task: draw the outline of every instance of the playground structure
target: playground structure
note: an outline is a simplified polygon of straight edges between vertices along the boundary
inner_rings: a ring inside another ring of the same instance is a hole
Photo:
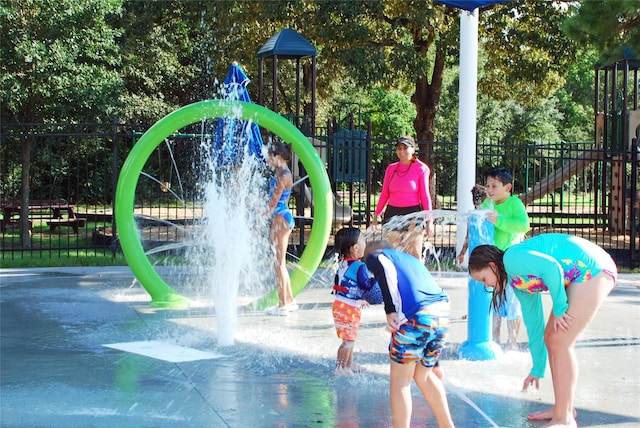
[[[312,190],[308,183],[308,175],[304,167],[299,160],[298,156],[294,154],[292,162],[292,172],[295,180],[296,186],[294,186],[294,195],[297,201],[302,201],[300,205],[304,207],[304,211],[298,210],[298,213],[303,212],[302,220],[311,220],[315,208],[315,204]],[[332,194],[333,206],[333,215],[332,222],[334,227],[339,227],[342,225],[351,223],[353,216],[353,211],[351,206],[343,204],[336,197],[335,193]],[[312,137],[308,137],[310,143],[316,150],[321,160],[327,159],[327,149],[322,142]],[[309,208],[309,213],[305,210]]]
[[[557,169],[519,196],[526,205],[557,190],[572,177],[579,174],[595,162],[606,158],[611,159],[611,171],[601,171],[601,181],[593,183],[595,191],[602,192],[600,200],[595,200],[604,210],[608,210],[607,226],[612,233],[624,233],[631,228],[630,206],[627,202],[637,192],[638,180],[637,168],[626,171],[626,159],[637,150],[638,139],[640,135],[639,83],[640,60],[624,59],[609,65],[597,67],[595,71],[594,140],[592,148],[571,159],[567,160],[561,168]]]
[[[328,170],[333,187],[333,226],[338,227],[345,224],[351,224],[354,215],[353,204],[344,204],[336,194],[335,182],[341,182],[345,175],[336,176],[336,169],[330,166],[337,164],[344,167],[341,173],[347,172],[346,168],[354,165],[350,158],[345,160],[349,163],[343,164],[344,158],[337,157],[341,152],[339,147],[335,147],[330,155],[326,143],[316,138],[316,49],[301,35],[292,29],[283,29],[270,38],[258,51],[259,84],[258,104],[267,106],[273,111],[281,114],[288,119],[307,136]],[[299,246],[302,250],[305,245],[304,230],[313,220],[315,208],[314,190],[309,186],[305,169],[294,154],[291,167],[296,185],[293,190],[293,195],[296,202],[296,223],[301,230]],[[282,87],[278,71],[279,60],[294,60],[296,65],[295,82],[295,113],[291,112],[290,102],[284,97],[278,97],[278,88]],[[331,137],[344,147],[349,142],[358,141],[361,145],[365,141],[364,132],[355,136],[337,134]],[[271,71],[271,96],[270,103],[266,98],[264,62],[269,60],[272,64]],[[366,171],[363,159],[358,164],[359,171]],[[366,182],[366,177],[359,173],[358,179],[362,182]],[[303,97],[309,101],[302,108]],[[347,179],[353,179],[353,172]],[[349,151],[347,156],[351,155],[354,151]]]

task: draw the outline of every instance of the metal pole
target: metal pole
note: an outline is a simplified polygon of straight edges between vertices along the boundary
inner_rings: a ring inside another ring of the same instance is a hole
[[[474,209],[471,190],[476,183],[476,132],[477,98],[477,66],[478,44],[478,11],[476,8],[473,12],[461,11],[460,16],[460,63],[458,147],[457,186],[457,211],[462,214]],[[457,233],[457,253],[461,250],[467,233]],[[458,225],[458,230],[465,230],[466,222],[462,221]]]

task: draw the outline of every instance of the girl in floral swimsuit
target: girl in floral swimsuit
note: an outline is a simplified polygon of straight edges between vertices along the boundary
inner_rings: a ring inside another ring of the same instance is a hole
[[[506,287],[512,287],[522,307],[523,317],[529,338],[529,346],[534,366],[522,385],[524,390],[533,385],[537,388],[545,372],[548,353],[555,398],[554,408],[527,415],[530,420],[552,420],[546,427],[577,427],[575,418],[574,401],[578,370],[575,355],[575,341],[592,319],[606,297],[614,287],[617,277],[617,269],[613,260],[603,249],[589,241],[574,236],[561,234],[542,234],[512,246],[504,252],[492,245],[481,245],[474,249],[469,260],[469,271],[472,278],[492,288],[492,305],[497,308],[505,298]],[[545,326],[541,292],[548,291],[553,301],[552,311]]]

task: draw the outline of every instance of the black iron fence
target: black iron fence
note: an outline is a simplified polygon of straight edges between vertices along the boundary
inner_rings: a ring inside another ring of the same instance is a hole
[[[109,124],[1,124],[0,149],[1,259],[7,260],[35,252],[44,257],[73,257],[82,254],[116,254],[120,251],[114,218],[115,190],[120,170],[129,152],[144,131],[144,127],[121,124],[117,120]],[[629,150],[596,149],[592,143],[567,143],[531,144],[524,147],[512,146],[503,142],[480,141],[477,146],[477,176],[481,184],[488,170],[499,165],[508,169],[514,174],[514,192],[526,203],[532,225],[530,236],[548,232],[562,232],[582,236],[604,247],[621,266],[635,267],[639,264],[638,161],[637,140]],[[203,174],[202,164],[211,160],[202,154],[203,143],[215,137],[215,120],[179,131],[161,143],[147,159],[135,193],[135,214],[140,230],[140,238],[146,248],[156,247],[165,242],[183,239],[185,229],[202,221],[202,181],[213,178]],[[323,134],[310,139],[326,166],[334,192],[334,230],[348,224],[367,228],[379,193],[386,165],[395,160],[395,142],[370,138],[365,130],[335,130],[329,123]],[[458,144],[443,142],[422,142],[421,155],[428,157],[433,176],[433,195],[439,209],[456,211]],[[304,167],[294,158],[292,169],[298,184],[290,201],[298,222],[290,243],[291,254],[299,255],[305,245],[314,217],[313,190],[309,188]],[[436,222],[436,234],[431,240],[440,260],[454,260],[458,225],[447,216]],[[29,222],[20,222],[23,187],[22,175],[24,162],[29,164]],[[57,209],[71,205],[73,212]],[[27,226],[29,234],[20,233]]]

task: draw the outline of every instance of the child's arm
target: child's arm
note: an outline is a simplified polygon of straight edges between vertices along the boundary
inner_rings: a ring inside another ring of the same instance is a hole
[[[373,273],[380,287],[383,298],[385,312],[387,315],[396,313],[396,309],[388,286],[384,268],[379,259],[382,255],[378,252],[374,252],[367,257],[366,264],[367,268]]]
[[[547,362],[547,351],[544,342],[545,321],[541,293],[529,294],[516,293],[516,297],[520,302],[522,310],[523,318],[526,328],[529,341],[528,345],[532,359],[533,364],[529,375],[538,378],[543,378],[545,373]]]
[[[457,264],[460,265],[464,262],[466,253],[468,249],[469,233],[469,231],[467,227],[467,231],[463,245],[460,252],[457,257]]]
[[[357,274],[357,279],[358,287],[366,291],[371,289],[375,282],[375,278],[370,277],[366,266],[363,262],[358,269]]]
[[[389,165],[385,171],[385,175],[383,179],[382,187],[377,206],[374,212],[373,219],[372,223],[374,226],[378,224],[378,218],[382,213],[388,201],[390,196],[389,189],[389,183],[391,180],[392,171],[396,168]]]

